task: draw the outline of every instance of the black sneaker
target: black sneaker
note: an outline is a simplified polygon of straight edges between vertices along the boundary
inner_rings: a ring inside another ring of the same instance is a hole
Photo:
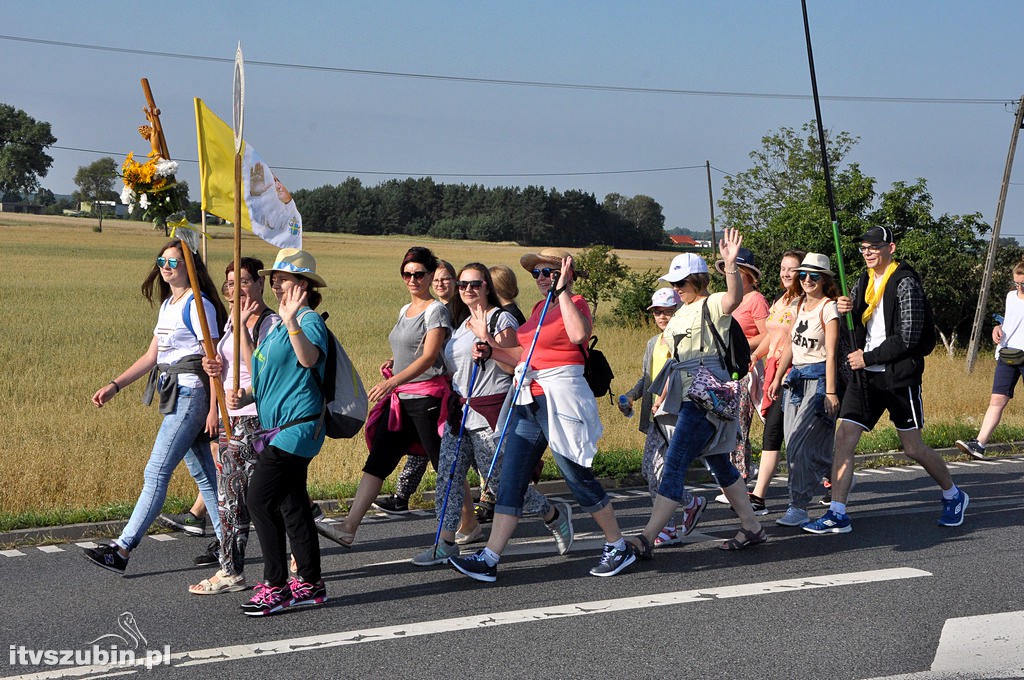
[[[220,552],[220,545],[218,540],[214,539],[207,546],[206,552],[194,558],[194,563],[198,566],[209,566],[219,564]]]
[[[962,452],[967,454],[976,459],[984,459],[986,456],[986,447],[980,443],[977,439],[972,439],[970,440],[956,440],[955,444]]]
[[[206,518],[201,518],[197,517],[189,511],[183,514],[171,514],[161,513],[158,518],[165,524],[195,536],[201,537],[206,535]]]
[[[483,548],[472,555],[465,557],[450,557],[448,562],[454,569],[467,576],[476,580],[486,582],[496,582],[497,565],[488,565],[483,555]]]
[[[321,507],[318,503],[311,503],[311,511],[314,521],[318,520],[324,517],[323,511]]]
[[[388,514],[405,514],[409,512],[408,499],[395,495],[391,495],[384,499],[375,501],[372,506]]]
[[[604,544],[603,553],[598,565],[592,568],[589,573],[594,576],[604,577],[613,576],[617,574],[630,565],[636,560],[636,554],[627,546],[623,551],[610,544]]]
[[[761,497],[751,492],[748,492],[748,497],[755,515],[761,516],[769,514],[765,502],[765,500]]]
[[[85,557],[98,566],[122,575],[125,574],[128,558],[121,556],[118,546],[111,544],[92,548],[87,548],[83,550]]]
[[[266,616],[280,611],[289,606],[292,598],[291,588],[287,586],[277,588],[269,586],[263,583],[258,583],[255,588],[255,592],[251,599],[239,607],[247,616]]]

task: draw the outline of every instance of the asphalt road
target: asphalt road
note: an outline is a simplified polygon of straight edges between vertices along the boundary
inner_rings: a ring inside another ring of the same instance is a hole
[[[435,528],[430,516],[375,517],[361,528],[353,551],[322,541],[323,566],[330,599],[325,605],[258,619],[243,616],[237,606],[248,597],[240,593],[203,597],[188,594],[185,586],[213,573],[191,564],[206,542],[180,533],[148,537],[133,555],[125,578],[86,563],[77,544],[0,551],[7,614],[0,620],[4,655],[0,676],[129,676],[257,678],[595,678],[881,678],[1024,677],[1024,586],[1020,578],[1023,457],[953,465],[954,478],[972,497],[963,527],[938,527],[939,491],[920,468],[911,466],[859,472],[851,506],[853,533],[820,537],[773,524],[785,506],[785,484],[779,479],[769,495],[768,544],[735,554],[715,549],[736,528],[731,509],[712,503],[689,543],[659,549],[653,561],[640,563],[613,578],[593,578],[586,573],[598,558],[600,542],[590,517],[576,518],[577,543],[568,557],[560,557],[539,520],[524,520],[493,585],[474,582],[445,567],[417,568],[407,559],[432,542]],[[61,649],[83,657],[96,639],[101,649],[131,647],[160,665],[151,670],[46,665]],[[642,490],[617,491],[615,506],[623,528],[632,533],[645,522],[650,503]],[[248,579],[261,575],[257,539],[251,542]],[[134,619],[134,639],[122,626],[125,612]],[[701,490],[710,502],[716,491]]]

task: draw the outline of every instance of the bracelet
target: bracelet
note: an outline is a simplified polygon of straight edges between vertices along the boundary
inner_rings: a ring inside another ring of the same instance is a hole
[[[292,331],[288,331],[289,336],[294,336],[300,334],[302,331],[301,326],[299,329]]]
[[[120,385],[115,381],[117,380],[112,380],[107,384],[110,384],[114,385],[115,389],[115,394],[119,393],[120,389],[121,389]]]
[[[828,396],[837,396],[837,393],[835,392],[831,392],[833,393],[826,392],[825,394]]]
[[[738,273],[738,268],[731,270],[724,270],[724,273],[729,275]]]

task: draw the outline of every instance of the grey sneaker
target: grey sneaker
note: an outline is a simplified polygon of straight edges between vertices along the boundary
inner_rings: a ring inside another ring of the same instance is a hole
[[[436,547],[432,546],[412,558],[411,563],[417,566],[430,566],[442,564],[448,561],[449,557],[458,557],[460,554],[460,549],[458,545],[451,545],[442,540]]]
[[[159,518],[164,524],[195,536],[206,536],[206,526],[207,522],[205,517],[201,518],[195,516],[190,511],[182,514],[176,514],[160,513]]]
[[[554,537],[557,547],[558,553],[565,556],[570,550],[574,542],[574,528],[572,522],[572,513],[571,506],[567,503],[562,502],[553,504],[559,515],[550,523],[545,524]]]
[[[801,527],[811,521],[807,511],[793,506],[789,506],[784,515],[776,520],[777,525],[789,527]]]
[[[955,444],[962,452],[967,454],[976,459],[984,459],[986,456],[986,447],[980,443],[977,439],[972,439],[970,440],[956,440]]]
[[[588,572],[593,576],[604,577],[614,576],[636,561],[636,556],[634,552],[630,550],[628,544],[625,550],[620,550],[613,545],[605,544],[600,562]]]

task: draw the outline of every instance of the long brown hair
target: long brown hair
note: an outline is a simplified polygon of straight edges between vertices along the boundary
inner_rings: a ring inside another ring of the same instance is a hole
[[[217,317],[216,322],[218,330],[223,328],[227,320],[227,312],[221,300],[218,289],[210,277],[204,262],[198,254],[193,254],[193,260],[195,267],[195,273],[198,280],[201,292],[215,308]],[[144,297],[149,301],[151,306],[156,304],[154,293],[158,293],[160,303],[170,297],[171,293],[170,287],[160,274],[160,269],[157,265],[154,258],[152,268],[142,284],[141,291]],[[165,243],[157,253],[156,257],[160,256],[167,250],[171,248],[179,249],[184,255],[184,245],[180,239],[175,238]],[[186,266],[183,261],[178,266]]]

